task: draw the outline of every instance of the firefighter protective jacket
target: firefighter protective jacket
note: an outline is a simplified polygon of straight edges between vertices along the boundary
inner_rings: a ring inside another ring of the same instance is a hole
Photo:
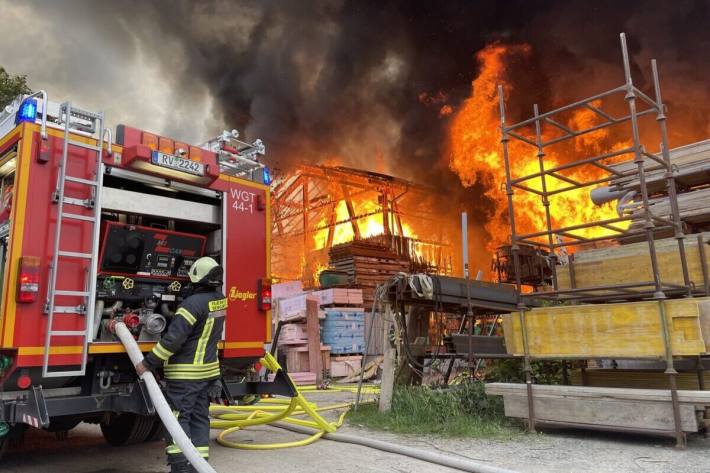
[[[163,364],[165,378],[169,380],[190,381],[212,380],[221,377],[218,356],[218,342],[222,335],[227,306],[227,300],[221,292],[211,290],[207,292],[198,292],[184,300],[176,312],[167,331],[151,352],[145,356],[144,363],[147,368],[152,370]]]

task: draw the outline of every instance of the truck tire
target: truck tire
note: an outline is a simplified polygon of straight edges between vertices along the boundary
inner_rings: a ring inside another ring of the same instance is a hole
[[[156,415],[154,418],[154,423],[151,431],[147,437],[145,441],[148,442],[163,440],[165,436],[162,420]]]
[[[55,433],[63,432],[67,432],[71,430],[77,426],[81,421],[81,419],[74,417],[64,416],[66,417],[59,417],[51,418],[49,426],[45,430]]]
[[[3,457],[7,451],[9,443],[9,435],[4,435],[6,436],[0,437],[0,465]]]
[[[103,436],[110,445],[115,446],[123,446],[142,442],[148,439],[149,435],[153,432],[154,424],[154,417],[127,413],[123,413],[111,417],[108,421],[101,421],[100,425]]]
[[[22,442],[27,426],[23,424],[16,424],[15,426],[11,426],[9,431],[4,436],[0,437],[0,465],[3,457],[9,449],[10,445],[16,446]]]

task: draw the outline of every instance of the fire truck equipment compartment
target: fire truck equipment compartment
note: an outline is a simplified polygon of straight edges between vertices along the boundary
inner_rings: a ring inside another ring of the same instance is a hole
[[[186,220],[188,217],[190,221],[212,224],[220,224],[222,217],[219,206],[185,200],[109,187],[104,187],[102,197],[102,209],[135,214],[150,215],[170,219]]]
[[[129,225],[113,222],[106,222],[100,260],[100,272],[105,273],[134,275],[144,277],[175,278],[187,278],[187,271],[194,261],[203,255],[206,240],[205,236],[170,231],[159,229]]]

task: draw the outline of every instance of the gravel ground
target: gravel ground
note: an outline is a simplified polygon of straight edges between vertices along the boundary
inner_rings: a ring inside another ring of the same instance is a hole
[[[449,455],[463,457],[521,472],[572,473],[618,473],[622,472],[645,473],[710,473],[710,440],[698,435],[691,436],[687,451],[675,450],[673,439],[580,431],[547,431],[543,434],[521,435],[511,440],[444,439],[436,437],[405,436],[367,430],[357,426],[346,425],[339,432],[375,438]],[[56,473],[165,473],[162,442],[156,442],[117,448],[107,446],[97,426],[83,424],[70,432],[67,439],[58,441],[53,434],[31,430],[22,445],[10,451],[0,463],[0,471],[7,473],[49,472]],[[323,472],[362,473],[388,472],[442,473],[455,471],[409,458],[353,445],[322,440],[309,446],[279,451],[249,451],[228,449],[213,443],[211,462],[218,472],[278,473],[282,472],[297,473]],[[260,427],[237,433],[234,437],[242,442],[264,443],[293,440],[298,435],[271,427]],[[352,398],[350,394],[320,394],[310,396],[321,404]]]

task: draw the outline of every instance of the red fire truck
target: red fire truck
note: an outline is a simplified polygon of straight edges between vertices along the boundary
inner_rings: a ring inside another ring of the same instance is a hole
[[[253,368],[270,338],[270,210],[268,169],[258,161],[265,149],[260,140],[250,143],[239,141],[237,131],[226,132],[198,147],[122,124],[114,132],[104,124],[104,114],[74,108],[71,103],[50,102],[45,91],[18,98],[0,114],[0,449],[29,426],[64,432],[82,421],[99,423],[108,442],[117,445],[148,440],[161,429],[150,400],[112,329],[118,320],[130,327],[143,351],[149,351],[167,326],[189,287],[186,271],[195,259],[209,254],[225,266],[225,290],[229,303],[220,354],[223,370],[223,395],[227,398],[270,392],[292,394],[292,386],[279,377],[272,383],[260,383]]]

